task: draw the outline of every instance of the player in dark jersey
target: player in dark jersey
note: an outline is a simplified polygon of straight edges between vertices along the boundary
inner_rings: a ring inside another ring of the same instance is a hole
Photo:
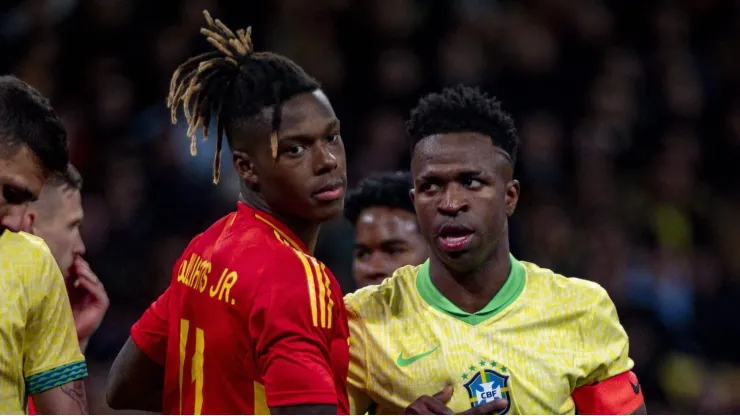
[[[133,327],[130,337],[111,369],[107,394],[110,407],[158,411],[169,414],[310,414],[347,413],[348,326],[341,291],[330,271],[312,256],[320,224],[342,214],[346,177],[345,153],[335,112],[317,82],[287,57],[267,52],[254,52],[249,29],[234,32],[205,12],[208,28],[200,30],[217,50],[189,59],[174,72],[168,102],[174,119],[179,104],[183,105],[195,154],[195,134],[200,127],[207,137],[210,120],[216,120],[216,156],[214,162],[214,182],[218,181],[222,138],[225,134],[233,154],[233,164],[241,179],[241,194],[237,209],[194,238],[175,265],[170,286]]]

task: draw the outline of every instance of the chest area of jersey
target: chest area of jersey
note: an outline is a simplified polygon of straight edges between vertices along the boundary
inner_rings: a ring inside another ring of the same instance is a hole
[[[395,411],[401,411],[404,405],[425,394],[431,395],[451,384],[455,389],[449,405],[456,413],[496,399],[508,399],[509,407],[502,413],[515,414],[547,414],[558,413],[568,407],[574,381],[575,354],[557,339],[548,340],[546,332],[532,332],[524,328],[518,332],[509,327],[456,325],[441,326],[419,323],[412,328],[406,328],[399,337],[386,344],[391,348],[381,348],[381,339],[374,339],[368,348],[386,352],[383,360],[373,360],[371,352],[369,372],[372,376],[372,388],[381,394],[385,391],[392,393],[385,396],[394,398],[387,405]],[[387,363],[377,368],[371,365],[373,361]]]

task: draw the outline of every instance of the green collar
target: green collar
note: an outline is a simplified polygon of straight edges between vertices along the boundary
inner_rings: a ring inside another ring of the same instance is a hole
[[[524,289],[526,278],[524,268],[518,260],[509,254],[511,265],[509,275],[504,285],[488,304],[481,310],[472,314],[462,310],[443,295],[433,284],[429,271],[429,260],[423,263],[417,272],[416,286],[420,295],[428,304],[441,312],[471,325],[476,325],[494,316],[503,310],[516,300]]]

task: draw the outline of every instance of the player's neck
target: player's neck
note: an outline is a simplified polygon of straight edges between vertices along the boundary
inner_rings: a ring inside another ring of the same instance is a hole
[[[264,212],[268,214],[277,220],[299,238],[307,248],[309,253],[313,255],[321,226],[314,223],[310,223],[302,219],[281,215],[275,212],[257,192],[247,190],[242,187],[239,198],[242,202],[254,209]]]
[[[431,256],[430,261],[430,273],[432,282],[442,295],[463,311],[470,313],[475,313],[485,308],[503,286],[508,278],[510,270],[509,243],[507,238],[503,238],[498,244],[490,258],[473,271],[460,272],[448,269],[438,258]]]

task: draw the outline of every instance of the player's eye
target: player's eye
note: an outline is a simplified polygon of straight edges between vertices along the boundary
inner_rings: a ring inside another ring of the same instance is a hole
[[[388,249],[387,252],[390,256],[397,256],[401,255],[407,251],[402,247],[392,247]]]
[[[338,133],[333,133],[326,136],[326,138],[327,142],[331,143],[340,141],[341,139],[341,135]]]
[[[368,251],[364,250],[357,250],[355,253],[355,255],[358,260],[362,260],[365,261],[369,259],[370,258],[370,254]]]
[[[435,191],[439,189],[439,185],[434,183],[429,182],[425,182],[420,186],[420,190],[423,192],[431,192]]]
[[[291,156],[297,156],[303,153],[306,149],[307,148],[303,145],[293,145],[286,150],[286,153]]]
[[[463,184],[466,188],[471,189],[475,189],[480,188],[483,184],[480,180],[471,178],[470,178],[463,180]]]

